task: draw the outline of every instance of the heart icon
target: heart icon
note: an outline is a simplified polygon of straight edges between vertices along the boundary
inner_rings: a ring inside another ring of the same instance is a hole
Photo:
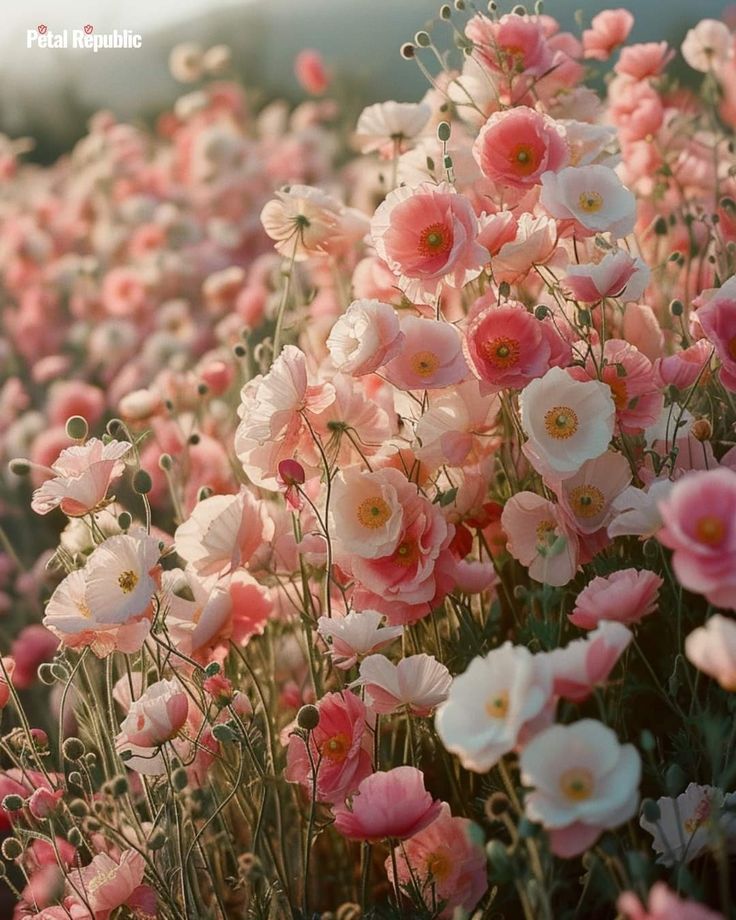
[[[37,26],[37,31],[41,34],[46,34],[48,28],[45,24],[41,24]]]
[[[88,24],[84,26],[84,33],[88,35],[92,33],[94,28],[92,24]]]

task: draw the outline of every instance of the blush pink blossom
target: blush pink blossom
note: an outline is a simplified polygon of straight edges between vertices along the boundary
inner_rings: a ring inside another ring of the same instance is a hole
[[[492,114],[481,129],[473,145],[473,154],[483,174],[501,187],[528,188],[539,184],[542,173],[548,170],[555,172],[567,164],[569,157],[564,128],[549,117],[525,106],[520,106]]]
[[[589,697],[597,686],[606,683],[611,672],[633,638],[631,631],[620,622],[603,620],[585,638],[574,640],[565,647],[554,650],[545,654],[553,675],[553,694],[575,702],[581,702]]]
[[[720,381],[730,392],[736,392],[736,276],[723,284],[707,302],[697,310],[696,317],[709,342],[714,346],[721,363],[719,374]]]
[[[628,461],[623,455],[612,451],[607,451],[599,457],[585,462],[576,474],[559,482],[550,481],[550,486],[556,494],[561,507],[568,515],[570,522],[580,534],[594,534],[609,523],[614,513],[613,503],[620,493],[630,484],[632,476]]]
[[[511,13],[494,20],[480,13],[469,21],[465,30],[466,36],[474,42],[477,53],[485,65],[495,72],[509,75],[522,73],[534,77],[541,77],[551,68],[554,58],[541,19]]]
[[[650,890],[646,905],[641,901],[638,895],[631,891],[624,891],[617,900],[617,907],[627,920],[724,920],[723,915],[708,908],[701,904],[694,901],[682,899],[667,887],[664,882],[656,882]]]
[[[632,192],[624,186],[614,171],[606,166],[594,165],[564,168],[558,172],[547,172],[542,175],[542,189],[539,201],[551,216],[561,221],[570,221],[576,234],[586,237],[599,233],[610,233],[613,239],[625,237],[633,230],[636,219],[636,201]]]
[[[634,24],[634,17],[627,9],[605,10],[593,17],[590,29],[583,31],[583,49],[585,58],[603,61],[607,60],[615,48],[625,42]]]
[[[183,726],[188,714],[189,698],[182,685],[177,680],[162,680],[148,686],[139,699],[132,702],[127,715],[120,727],[120,732],[116,738],[116,747],[119,751],[127,749],[131,746],[146,748],[157,748],[174,737]]]
[[[397,278],[397,285],[410,301],[425,302],[439,293],[442,287],[461,288],[479,275],[488,258],[488,251],[478,242],[479,224],[470,202],[445,182],[438,185],[423,183],[416,187],[400,187],[391,192],[376,211],[371,223],[371,236],[377,253],[386,263]]]
[[[679,389],[685,389],[693,385],[698,379],[702,379],[708,372],[710,361],[714,351],[713,345],[705,338],[699,340],[684,350],[676,352],[672,355],[662,358],[655,363],[655,368],[663,384],[668,385],[673,385]]]
[[[389,382],[400,389],[409,390],[431,389],[451,386],[459,383],[468,376],[468,369],[462,350],[461,338],[455,326],[445,322],[429,319],[407,316],[401,322],[401,331],[403,338],[398,354],[384,366],[382,373]]]
[[[579,562],[579,542],[574,530],[570,526],[558,506],[535,493],[524,491],[515,494],[505,503],[501,519],[501,524],[507,536],[507,546],[509,553],[528,569],[529,577],[541,583],[559,586],[567,584],[575,575]]]
[[[696,629],[687,636],[685,642],[685,655],[696,668],[717,680],[721,687],[730,692],[736,691],[736,622],[716,613],[708,619],[704,626]]]
[[[675,53],[674,49],[670,49],[666,41],[630,45],[622,49],[617,63],[614,68],[617,74],[630,77],[635,80],[643,80],[660,75],[668,64],[674,57]]]
[[[83,891],[87,902],[94,913],[95,920],[106,920],[115,909],[125,904],[142,884],[145,870],[145,860],[141,853],[131,849],[123,851],[117,860],[104,852],[96,855],[88,865],[80,869],[73,870],[70,876],[69,894],[74,895],[75,891]]]
[[[505,282],[512,284],[522,282],[535,266],[547,264],[553,262],[558,251],[558,229],[556,221],[542,214],[536,215],[525,213],[517,220],[514,238],[504,242],[492,262],[493,275],[496,283]]]
[[[415,835],[430,825],[440,814],[442,803],[432,798],[425,788],[423,772],[413,767],[401,766],[385,772],[376,772],[362,781],[352,799],[350,808],[344,806],[335,809],[335,829],[350,839],[377,841],[388,839],[395,840],[404,840]]]
[[[319,711],[319,723],[308,735],[309,751],[304,737],[292,734],[288,742],[285,776],[288,781],[301,784],[311,797],[314,780],[314,768],[319,763],[316,773],[316,800],[337,804],[357,790],[360,784],[371,772],[370,749],[373,742],[367,724],[368,712],[364,704],[355,694],[349,692],[325,694],[316,704]]]
[[[592,579],[576,598],[575,606],[568,619],[575,625],[584,629],[593,629],[602,621],[614,621],[629,625],[638,623],[645,617],[655,612],[657,606],[658,594],[664,580],[654,572],[629,568],[617,571],[606,577],[599,576]]]
[[[395,357],[402,347],[404,335],[401,331],[397,314],[393,307],[377,300],[357,300],[350,304],[344,315],[340,317],[332,328],[326,344],[337,369],[344,373],[359,376],[370,374]]]
[[[673,550],[672,565],[679,582],[687,589],[704,595],[713,605],[727,609],[736,610],[736,472],[725,467],[712,470],[693,472],[682,476],[674,485],[666,498],[658,503],[664,526],[656,535],[663,544]]]
[[[593,303],[609,297],[618,298],[625,302],[638,300],[642,295],[649,281],[650,271],[640,258],[632,258],[624,249],[608,254],[597,264],[570,265],[567,270],[565,283],[576,300],[588,303]]]
[[[374,654],[365,658],[360,665],[360,675],[354,686],[363,686],[369,706],[375,711],[384,715],[405,707],[415,716],[427,716],[446,698],[452,678],[447,668],[432,656],[426,654],[412,655],[394,664],[385,656]]]
[[[359,658],[377,652],[401,636],[404,630],[403,626],[383,626],[384,615],[376,611],[366,610],[362,612],[352,611],[345,616],[320,617],[318,623],[318,632],[325,641],[331,640],[330,652],[334,665],[343,670],[351,668]]]

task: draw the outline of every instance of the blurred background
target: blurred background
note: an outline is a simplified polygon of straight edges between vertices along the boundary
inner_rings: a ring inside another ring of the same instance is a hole
[[[236,69],[264,102],[276,95],[295,100],[301,97],[292,69],[294,55],[307,46],[321,51],[337,79],[336,84],[357,109],[371,102],[392,98],[399,100],[417,99],[427,87],[417,67],[400,59],[398,47],[437,14],[442,0],[154,0],[127,0],[123,3],[106,0],[67,0],[61,5],[44,0],[29,0],[4,6],[0,31],[0,131],[13,136],[30,135],[38,140],[33,158],[48,162],[82,136],[88,116],[100,108],[110,109],[121,118],[151,120],[184,91],[168,74],[168,50],[180,41],[195,40],[206,46],[224,41],[233,49]],[[586,26],[593,15],[605,8],[625,6],[636,15],[631,41],[667,40],[677,48],[687,29],[703,16],[721,17],[725,0],[549,0],[544,6],[566,28],[574,28],[576,14]],[[97,33],[127,29],[143,34],[142,50],[105,50],[95,54],[88,50],[26,48],[26,30],[43,23],[51,33],[92,24]],[[449,35],[449,29],[439,25],[436,35]]]

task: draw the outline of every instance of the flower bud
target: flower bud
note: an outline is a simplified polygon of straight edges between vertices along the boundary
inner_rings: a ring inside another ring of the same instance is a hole
[[[65,740],[62,747],[63,753],[65,758],[71,761],[78,761],[84,756],[86,748],[83,742],[78,737],[70,737]]]
[[[189,782],[189,778],[186,769],[182,767],[172,772],[171,779],[173,787],[178,791],[183,791],[187,786]]]
[[[152,486],[152,480],[150,474],[146,471],[142,469],[138,469],[133,478],[133,488],[136,493],[142,495],[148,494],[151,490]]]
[[[118,519],[118,524],[121,530],[126,531],[129,529],[132,523],[132,517],[128,511],[124,511],[119,514]]]
[[[165,831],[160,827],[153,830],[147,841],[148,848],[153,851],[160,849],[166,844],[168,837]]]
[[[67,839],[70,844],[75,847],[80,847],[83,842],[83,836],[80,830],[76,827],[72,827],[67,834]]]
[[[11,459],[9,463],[9,468],[10,472],[17,476],[24,477],[30,474],[31,468],[29,461],[21,458]]]
[[[19,858],[23,852],[23,846],[18,838],[10,836],[4,840],[1,848],[3,857],[8,860],[13,861]]]
[[[171,456],[167,452],[160,455],[158,462],[159,468],[164,471],[170,471],[173,466],[173,461]]]
[[[81,416],[77,415],[69,418],[66,423],[66,434],[71,440],[84,441],[87,437],[89,430],[87,421]]]
[[[318,708],[313,705],[309,704],[301,707],[297,715],[297,723],[300,728],[309,731],[313,730],[318,726],[320,719],[320,714]]]
[[[711,422],[706,418],[699,418],[694,421],[691,427],[691,433],[695,439],[701,442],[708,441],[711,437],[713,432]]]
[[[23,808],[24,802],[23,798],[16,794],[9,794],[4,797],[2,801],[2,807],[5,812],[14,812],[19,811]]]

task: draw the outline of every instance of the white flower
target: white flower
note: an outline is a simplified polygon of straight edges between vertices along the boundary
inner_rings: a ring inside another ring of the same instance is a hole
[[[317,188],[301,185],[294,185],[285,190],[275,191],[276,197],[266,204],[261,213],[261,222],[267,235],[275,242],[275,249],[286,258],[302,261],[312,256],[324,254],[331,238],[338,232],[342,206],[336,199]]]
[[[403,511],[398,492],[408,481],[398,470],[389,469],[372,472],[364,472],[357,468],[350,468],[337,474],[332,487],[329,515],[329,527],[338,555],[356,555],[365,559],[379,558],[393,553],[402,532]]]
[[[452,679],[447,667],[430,655],[420,654],[405,658],[394,664],[384,656],[374,654],[365,658],[360,667],[360,677],[350,686],[363,686],[370,706],[378,713],[391,713],[406,705],[414,715],[427,716],[442,702],[447,698]]]
[[[369,374],[393,358],[399,353],[404,337],[401,331],[397,314],[393,307],[377,300],[355,300],[333,326],[326,343],[336,368],[343,373],[358,376]]]
[[[542,378],[531,381],[520,394],[521,424],[529,439],[524,446],[525,452],[537,470],[554,478],[563,479],[574,475],[586,461],[598,457],[606,451],[613,433],[615,414],[615,406],[608,385],[597,380],[579,381],[572,378],[563,368],[551,368]]]
[[[722,65],[733,55],[733,38],[727,26],[722,22],[711,19],[703,19],[693,28],[689,30],[682,44],[681,49],[682,54],[689,66],[698,71],[705,73]]]
[[[633,230],[636,219],[636,203],[633,193],[623,185],[614,171],[605,166],[591,165],[579,167],[567,167],[556,173],[551,171],[546,172],[541,176],[542,188],[539,201],[551,215],[559,220],[575,220],[579,228],[589,235],[596,233],[609,233],[615,238],[625,237]]]
[[[102,624],[119,625],[143,613],[150,603],[157,586],[155,577],[161,550],[158,539],[141,531],[112,537],[100,544],[89,559],[85,568],[86,586],[86,602],[93,614],[94,620]]]
[[[553,725],[535,736],[522,751],[520,762],[522,782],[534,790],[526,795],[525,810],[527,818],[553,831],[570,830],[574,826],[579,835],[576,841],[564,841],[570,845],[556,846],[561,855],[571,855],[579,850],[579,845],[592,842],[603,829],[616,827],[635,815],[639,798],[638,789],[641,773],[640,755],[631,744],[621,745],[610,728],[593,719],[584,719],[570,725]],[[554,836],[551,842],[555,850]]]
[[[163,573],[162,586],[166,594],[167,606],[166,625],[172,644],[183,654],[190,656],[217,637],[229,621],[232,609],[232,602],[228,580],[199,579],[193,572],[175,569]]]
[[[515,748],[525,727],[533,720],[543,715],[551,695],[551,675],[547,663],[540,657],[534,656],[524,647],[507,642],[484,657],[475,657],[465,672],[453,679],[448,698],[438,709],[435,721],[437,732],[446,748],[457,755],[465,768],[477,772],[487,772],[504,755]]]
[[[716,613],[709,618],[704,626],[696,629],[688,635],[685,641],[685,654],[692,664],[701,671],[718,681],[722,688],[731,692],[736,691],[736,621]]]
[[[736,838],[736,814],[731,810],[725,811],[724,805],[735,805],[736,793],[725,795],[719,788],[690,783],[685,791],[675,798],[662,797],[657,800],[660,816],[658,822],[650,822],[642,815],[639,825],[653,836],[652,847],[658,854],[657,862],[666,866],[691,861],[713,846],[718,845],[719,835],[718,824],[733,842]]]
[[[608,526],[607,533],[612,539],[623,535],[634,535],[644,538],[654,535],[662,526],[661,514],[659,510],[659,503],[665,499],[675,483],[668,479],[660,479],[652,482],[647,489],[640,489],[630,485],[612,500],[611,506],[615,516]]]
[[[362,612],[353,611],[343,617],[320,617],[318,621],[318,631],[324,640],[332,639],[330,653],[336,667],[346,670],[354,665],[358,658],[377,651],[403,634],[403,626],[382,626],[384,615],[376,611],[366,610]]]
[[[394,144],[400,146],[403,141],[412,139],[417,136],[427,123],[431,114],[431,108],[423,103],[401,103],[392,101],[374,104],[365,108],[359,117],[354,138],[360,152],[369,153]]]

